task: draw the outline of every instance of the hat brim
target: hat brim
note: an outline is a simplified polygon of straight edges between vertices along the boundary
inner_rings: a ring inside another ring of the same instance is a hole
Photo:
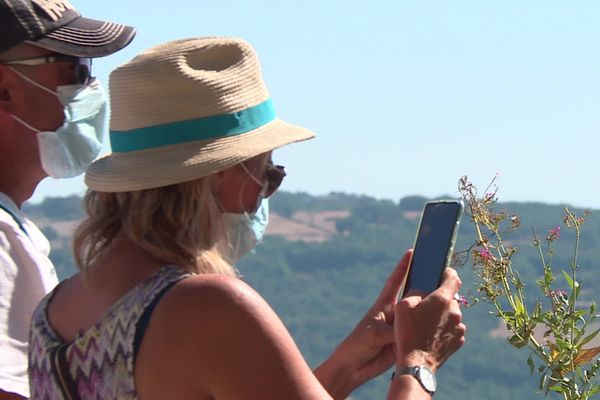
[[[32,42],[41,47],[63,54],[79,57],[88,57],[92,58],[105,56],[114,53],[128,45],[134,37],[136,32],[135,28],[128,26],[106,21],[95,20],[83,17],[78,17],[67,24],[53,31],[48,33],[42,38]]]
[[[240,135],[173,145],[152,149],[123,153],[113,153],[97,160],[88,168],[85,177],[85,182],[91,190],[103,192],[121,192],[142,190],[171,185],[196,179],[221,171],[253,157],[292,143],[314,138],[314,133],[304,128],[289,124],[277,119],[257,129]]]

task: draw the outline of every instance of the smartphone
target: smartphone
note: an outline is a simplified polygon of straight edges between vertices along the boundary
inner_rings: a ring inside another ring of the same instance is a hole
[[[413,253],[409,265],[409,271],[405,283],[402,298],[410,291],[414,289],[428,295],[439,287],[444,270],[450,263],[464,205],[461,200],[441,200],[426,203],[423,210],[413,249]]]

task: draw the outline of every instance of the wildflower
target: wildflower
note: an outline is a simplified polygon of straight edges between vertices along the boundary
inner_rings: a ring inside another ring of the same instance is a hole
[[[486,259],[488,260],[493,258],[493,256],[487,247],[479,251],[479,256],[484,259]]]
[[[550,297],[552,297],[558,299],[566,298],[568,294],[565,290],[558,289],[554,290],[549,289],[547,292],[547,296]]]
[[[519,228],[521,223],[520,218],[519,216],[515,214],[510,217],[511,225],[511,230],[515,230]]]
[[[560,228],[558,225],[557,227],[549,230],[548,235],[546,238],[547,241],[551,242],[559,238],[560,238]]]
[[[459,305],[463,305],[468,306],[469,304],[469,302],[466,296],[458,294],[457,294],[455,298]]]

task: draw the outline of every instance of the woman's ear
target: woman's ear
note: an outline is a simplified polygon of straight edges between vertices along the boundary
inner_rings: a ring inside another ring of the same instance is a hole
[[[223,170],[213,174],[211,177],[210,183],[212,188],[214,192],[217,192],[220,187],[221,186],[225,176],[227,170]]]

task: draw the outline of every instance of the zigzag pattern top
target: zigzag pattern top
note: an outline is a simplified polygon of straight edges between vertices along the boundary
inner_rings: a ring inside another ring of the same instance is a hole
[[[80,398],[88,400],[113,399],[139,399],[135,388],[133,371],[136,353],[149,315],[155,304],[172,284],[190,275],[176,266],[164,266],[153,276],[132,289],[106,311],[102,318],[86,331],[79,333],[74,341],[68,345],[66,352],[67,363]],[[32,399],[45,400],[64,400],[59,382],[55,377],[50,356],[56,347],[64,344],[50,325],[47,318],[47,307],[58,288],[45,297],[38,306],[32,317],[30,336],[29,363],[29,374]]]

